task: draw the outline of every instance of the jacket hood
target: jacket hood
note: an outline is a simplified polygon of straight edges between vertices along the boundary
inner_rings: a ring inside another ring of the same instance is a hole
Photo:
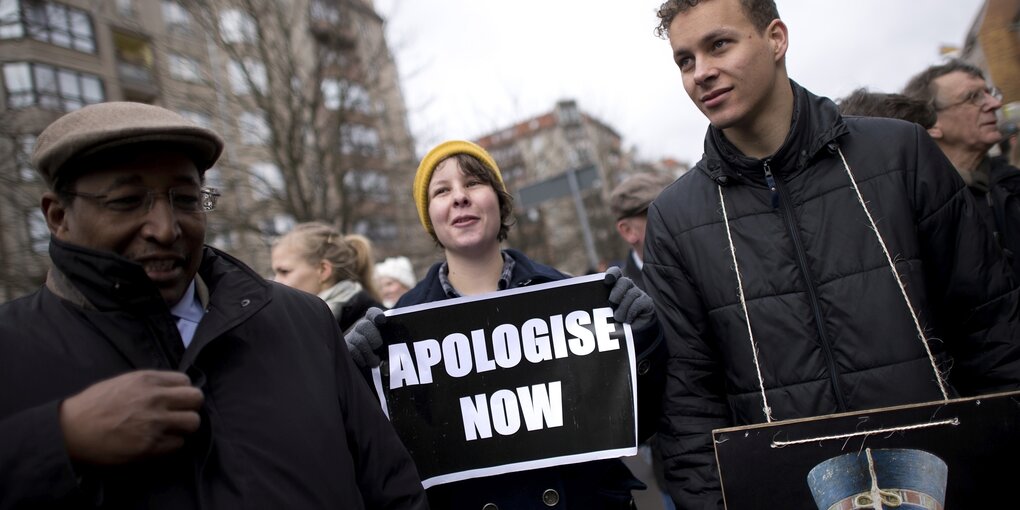
[[[794,173],[800,172],[824,149],[835,151],[835,139],[847,133],[847,128],[837,107],[830,99],[814,95],[791,79],[790,81],[794,97],[794,108],[789,132],[782,146],[772,155],[763,159],[752,158],[744,155],[727,140],[722,130],[710,125],[705,140],[705,156],[697,167],[719,185],[727,185],[734,179],[750,174],[757,183],[762,181],[756,177],[764,172],[762,162],[769,159],[772,169],[792,168]]]

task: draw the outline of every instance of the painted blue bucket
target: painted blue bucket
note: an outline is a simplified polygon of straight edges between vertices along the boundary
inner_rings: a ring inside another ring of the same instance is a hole
[[[815,466],[808,474],[807,481],[817,506],[819,510],[844,510],[886,508],[895,508],[899,510],[943,510],[948,469],[943,459],[925,451],[910,449],[869,449],[864,451],[831,458]],[[870,450],[882,506],[875,506],[868,456]]]

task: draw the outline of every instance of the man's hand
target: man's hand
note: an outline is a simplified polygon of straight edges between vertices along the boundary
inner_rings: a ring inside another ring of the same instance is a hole
[[[610,303],[613,307],[615,320],[622,323],[630,323],[635,330],[641,330],[653,323],[655,319],[654,310],[654,304],[651,298],[633,283],[630,278],[623,276],[619,267],[613,266],[605,272],[604,283],[611,288],[609,299]]]
[[[367,310],[365,317],[358,321],[345,337],[345,341],[356,366],[363,368],[373,368],[380,365],[381,360],[374,351],[382,346],[383,340],[378,325],[384,324],[386,317],[382,310],[376,307],[372,307]]]
[[[115,465],[172,452],[182,447],[187,435],[196,431],[200,424],[199,410],[204,400],[201,390],[192,386],[187,375],[172,371],[142,370],[128,373],[99,382],[62,402],[60,409],[60,421],[67,449],[72,461],[96,465]]]

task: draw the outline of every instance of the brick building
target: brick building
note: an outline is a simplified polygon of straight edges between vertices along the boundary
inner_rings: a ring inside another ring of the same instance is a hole
[[[678,175],[683,165],[667,163],[658,165],[634,163],[630,154],[623,150],[621,136],[610,126],[579,108],[575,100],[562,100],[553,109],[481,137],[476,142],[488,150],[499,165],[509,191],[516,197],[517,223],[511,231],[508,244],[525,252],[531,257],[572,274],[582,274],[612,261],[622,259],[628,248],[615,231],[615,219],[610,214],[608,206],[609,194],[614,185],[634,171],[666,171]],[[563,193],[569,180],[573,180],[581,200],[576,204],[572,195]],[[570,173],[575,174],[567,180],[563,178]]]

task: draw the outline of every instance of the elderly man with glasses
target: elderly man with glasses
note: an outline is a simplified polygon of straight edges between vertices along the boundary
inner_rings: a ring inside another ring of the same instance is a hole
[[[167,109],[138,103],[115,102],[88,106],[57,119],[37,139],[32,161],[50,189],[42,195],[41,207],[51,233],[51,268],[43,289],[0,307],[0,444],[0,508],[427,508],[414,464],[354,367],[333,316],[319,298],[266,281],[235,258],[203,244],[208,213],[215,208],[219,192],[203,185],[204,175],[224,149],[221,137]]]
[[[1001,91],[988,85],[980,68],[955,59],[944,64],[930,67],[913,77],[904,88],[904,94],[933,104],[937,117],[936,123],[928,131],[967,185],[977,202],[977,210],[995,237],[1009,260],[1014,273],[1020,274],[1020,171],[1009,164],[1006,157],[989,157],[989,150],[1001,141],[1005,134],[1000,130],[997,113],[1003,104]]]

